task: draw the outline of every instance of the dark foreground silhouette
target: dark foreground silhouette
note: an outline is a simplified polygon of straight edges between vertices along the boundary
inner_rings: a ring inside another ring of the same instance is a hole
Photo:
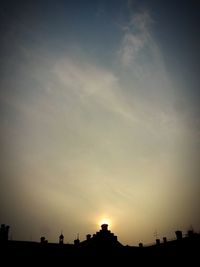
[[[74,244],[64,244],[64,236],[61,234],[59,238],[59,243],[48,243],[45,237],[41,237],[41,242],[34,242],[16,241],[8,240],[8,236],[9,226],[1,225],[0,232],[0,266],[46,266],[50,265],[60,266],[58,265],[67,266],[147,266],[145,265],[154,266],[179,266],[183,265],[190,266],[199,266],[200,260],[200,235],[190,230],[184,238],[181,231],[176,231],[176,239],[168,242],[165,237],[161,243],[159,239],[156,239],[156,244],[149,246],[145,246],[141,243],[137,246],[124,246],[118,241],[116,236],[108,230],[108,224],[103,224],[100,231],[93,235],[87,235],[85,240],[81,242],[77,238],[74,242]]]

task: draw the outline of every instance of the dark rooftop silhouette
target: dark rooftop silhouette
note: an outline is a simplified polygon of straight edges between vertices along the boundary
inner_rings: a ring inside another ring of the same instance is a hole
[[[175,231],[176,239],[169,241],[164,236],[162,241],[157,237],[154,244],[146,246],[141,243],[136,246],[123,246],[118,240],[117,236],[109,230],[107,224],[102,224],[100,230],[93,235],[87,234],[85,240],[80,241],[78,236],[74,241],[74,244],[64,244],[64,236],[62,232],[58,237],[58,243],[49,243],[45,236],[40,237],[40,242],[33,242],[9,240],[9,226],[2,223],[0,230],[1,263],[6,261],[8,266],[11,264],[21,265],[29,263],[38,265],[40,263],[46,265],[54,263],[56,264],[67,263],[74,266],[81,264],[89,266],[95,266],[100,263],[106,266],[112,264],[124,266],[137,263],[142,264],[152,264],[155,266],[160,265],[164,263],[169,265],[173,262],[180,266],[180,264],[187,263],[191,266],[194,262],[198,267],[200,247],[200,234],[196,233],[192,230],[189,230],[186,235],[183,235],[181,230]]]

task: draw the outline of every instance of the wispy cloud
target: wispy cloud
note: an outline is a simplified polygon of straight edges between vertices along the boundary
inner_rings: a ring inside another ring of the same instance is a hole
[[[150,16],[149,12],[145,11],[144,12],[138,13],[132,16],[127,24],[123,27],[124,33],[124,35],[119,53],[121,61],[121,62],[124,66],[128,66],[135,60],[136,60],[139,55],[143,50],[145,48],[149,48],[147,47],[151,46],[152,40],[150,31],[151,25],[153,21]]]
[[[174,95],[174,89],[170,77],[166,68],[162,53],[158,42],[155,38],[153,32],[153,26],[154,22],[149,11],[147,10],[141,10],[134,13],[130,16],[129,20],[122,28],[123,35],[118,53],[118,58],[122,71],[127,71],[126,79],[131,84],[132,82],[134,90],[132,89],[134,97],[138,98],[138,102],[145,101],[147,107],[151,109],[151,111],[158,109],[162,109],[164,112],[168,112],[173,109]],[[145,103],[143,103],[141,108],[144,108]]]
[[[121,96],[122,90],[120,86],[119,79],[112,71],[103,67],[98,66],[88,62],[77,62],[69,58],[65,58],[64,60],[61,60],[56,63],[54,70],[55,75],[58,80],[66,90],[72,94],[77,96],[81,104],[90,107],[90,105],[98,105],[102,110],[102,108],[110,112],[116,113],[125,119],[129,119],[134,120],[134,117],[126,103]]]

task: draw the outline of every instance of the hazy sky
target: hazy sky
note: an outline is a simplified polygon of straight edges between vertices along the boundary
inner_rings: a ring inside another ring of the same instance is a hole
[[[11,225],[11,234],[13,239],[38,241],[43,234],[51,242],[57,242],[59,234],[63,231],[66,243],[72,243],[78,232],[82,241],[87,233],[92,234],[99,230],[100,220],[107,217],[110,221],[110,228],[123,244],[136,245],[140,242],[154,242],[156,230],[159,237],[174,238],[174,231],[178,229],[185,231],[192,227],[198,232],[200,228],[200,106],[200,94],[199,90],[200,78],[200,6],[198,0],[139,1],[99,0],[11,1],[5,0],[0,3],[0,106],[1,142],[0,165],[0,222]]]

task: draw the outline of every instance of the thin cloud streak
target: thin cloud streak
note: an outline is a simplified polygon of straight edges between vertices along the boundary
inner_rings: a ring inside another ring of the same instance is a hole
[[[127,66],[129,66],[133,61],[137,59],[140,53],[144,52],[144,49],[147,48],[152,45],[152,38],[150,32],[150,28],[152,23],[152,19],[147,11],[146,11],[132,15],[129,22],[122,28],[124,31],[124,36],[122,41],[122,45],[119,51],[119,53],[121,60],[122,65]]]

